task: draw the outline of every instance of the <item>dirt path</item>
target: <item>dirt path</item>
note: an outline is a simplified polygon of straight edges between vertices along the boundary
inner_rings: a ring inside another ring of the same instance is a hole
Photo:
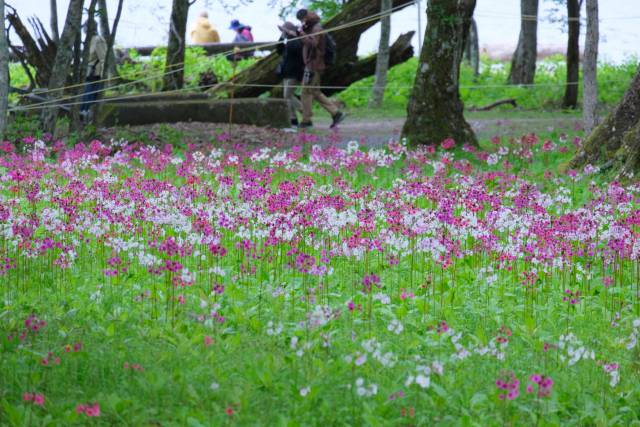
[[[193,143],[208,142],[223,138],[228,143],[246,143],[259,145],[267,143],[274,143],[288,146],[299,143],[298,132],[293,129],[278,130],[248,126],[192,122],[190,123],[163,124],[105,129],[100,132],[103,138],[124,138],[130,140],[138,139],[143,141],[178,142]],[[318,136],[320,145],[336,139],[344,146],[350,141],[356,140],[369,147],[378,147],[386,145],[390,139],[398,140],[405,120],[400,118],[384,119],[348,118],[339,127],[335,134],[329,128],[330,121],[322,117],[315,122],[316,126],[311,133]],[[570,132],[581,129],[581,121],[574,117],[566,117],[559,114],[558,117],[530,118],[471,119],[470,122],[479,139],[486,140],[495,135],[508,136],[518,136],[529,133]]]

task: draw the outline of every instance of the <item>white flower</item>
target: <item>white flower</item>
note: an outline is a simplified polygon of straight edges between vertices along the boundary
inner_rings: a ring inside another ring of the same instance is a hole
[[[217,391],[220,387],[220,385],[216,382],[215,381],[211,383],[210,388],[213,391]]]
[[[267,327],[267,335],[272,336],[278,335],[282,332],[283,328],[283,326],[281,322],[279,322],[274,328],[274,324],[273,321],[269,321]]]
[[[387,328],[390,332],[392,332],[396,334],[400,334],[403,330],[404,328],[402,324],[399,320],[395,319],[393,319]]]
[[[310,392],[311,388],[312,387],[308,386],[303,388],[299,390],[301,397],[306,397],[309,392]]]
[[[367,362],[367,356],[366,354],[362,354],[355,360],[355,364],[356,366],[360,366]]]
[[[420,374],[418,374],[415,379],[415,381],[421,388],[425,388],[429,387],[430,383],[430,377]]]

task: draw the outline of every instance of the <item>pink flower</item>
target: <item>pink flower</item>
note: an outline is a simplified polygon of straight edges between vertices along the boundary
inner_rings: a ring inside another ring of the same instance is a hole
[[[100,416],[101,412],[99,404],[96,402],[91,406],[87,406],[85,410],[85,414],[89,417],[96,417]]]
[[[448,150],[454,148],[456,143],[454,142],[456,141],[451,138],[446,138],[441,144],[442,148],[446,150]]]
[[[33,401],[34,397],[35,396],[31,393],[26,392],[24,393],[23,394],[23,401],[28,402],[29,402]]]
[[[209,336],[208,335],[204,337],[204,344],[205,346],[209,346],[213,344],[213,339]]]
[[[76,407],[76,412],[79,414],[81,414],[85,412],[86,408],[87,407],[83,404],[78,404]]]
[[[35,394],[34,398],[33,396],[33,401],[35,405],[39,406],[43,406],[45,402],[45,398],[44,395],[40,394]]]

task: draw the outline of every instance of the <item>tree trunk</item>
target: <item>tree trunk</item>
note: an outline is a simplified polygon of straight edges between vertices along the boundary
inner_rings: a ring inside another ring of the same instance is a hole
[[[0,15],[3,19],[0,19],[0,140],[6,134],[7,120],[9,85],[9,54],[7,38],[7,34],[5,30],[5,22],[4,18],[5,14],[5,0],[0,0]]]
[[[389,68],[391,17],[389,14],[381,19],[381,32],[378,52],[377,57],[376,70],[373,90],[371,98],[369,103],[369,107],[380,108],[383,102],[387,79],[387,75]],[[381,12],[386,13],[391,10],[392,4],[392,0],[381,0]]]
[[[115,54],[113,48],[113,43],[110,44],[113,33],[113,38],[115,41],[115,36],[123,4],[123,0],[119,0],[118,7],[112,30],[110,27],[106,0],[98,0],[98,5],[100,24],[100,32],[102,36],[107,43],[108,48],[104,66],[105,72],[104,78],[112,79],[118,75]]]
[[[583,94],[583,119],[586,133],[590,133],[597,125],[598,121],[597,107],[598,101],[597,67],[599,36],[598,7],[598,0],[587,0],[586,6],[587,20],[587,30],[584,57],[583,68],[584,93]]]
[[[477,140],[470,126],[466,121],[463,114],[463,105],[459,92],[459,80],[460,66],[472,16],[477,0],[429,0],[427,8],[427,27],[414,87],[407,109],[408,116],[403,129],[403,134],[411,144],[439,144],[447,138],[452,138],[459,144],[469,143],[477,145]]]
[[[357,21],[367,19],[356,26],[332,32],[334,38],[338,47],[337,52],[336,63],[323,73],[323,85],[328,86],[335,85],[335,81],[344,80],[352,70],[359,62],[357,53],[360,36],[368,29],[375,25],[378,20],[369,17],[380,13],[380,2],[369,0],[352,0],[343,6],[340,12],[324,24],[324,29],[329,29],[350,24]],[[240,98],[256,97],[270,90],[278,85],[280,80],[275,71],[277,66],[280,62],[280,56],[274,52],[247,69],[239,73],[230,82],[239,85],[234,87],[235,97]],[[393,0],[394,12],[414,4],[414,0]],[[212,93],[225,93],[230,91],[230,85],[219,85],[216,89],[212,89]],[[323,90],[324,94],[328,94],[328,90]],[[391,62],[393,65],[393,53]]]
[[[185,41],[188,12],[190,4],[189,0],[173,0],[169,32],[169,38],[164,71],[163,90],[165,91],[181,89],[184,83]]]
[[[479,39],[478,35],[477,24],[474,18],[472,18],[471,23],[469,30],[469,34],[466,45],[465,52],[464,56],[469,65],[473,68],[474,78],[477,78],[479,75],[480,59],[479,46]]]
[[[567,0],[568,22],[568,41],[566,57],[567,69],[567,78],[564,98],[563,103],[563,108],[576,108],[578,100],[579,78],[580,54],[579,40],[580,32],[580,14],[581,0]]]
[[[57,43],[59,40],[59,34],[58,17],[57,4],[57,0],[50,0],[50,11],[51,15],[50,22],[53,40]]]
[[[52,64],[54,63],[57,52],[57,45],[53,42],[40,22],[36,20],[40,27],[41,36],[36,42],[21,20],[16,11],[5,3],[6,8],[10,10],[7,16],[10,28],[12,28],[20,39],[22,43],[22,49],[12,46],[12,50],[19,60],[23,65],[28,64],[35,69],[35,80],[38,86],[45,87],[49,82],[51,75]],[[26,74],[31,75],[30,71]]]
[[[84,0],[71,0],[70,2],[64,27],[59,43],[48,87],[50,91],[49,95],[54,98],[59,97],[62,93],[59,89],[63,87],[67,79],[70,69],[73,55],[73,51],[72,47],[76,38],[80,31],[82,15],[82,11]],[[43,110],[41,118],[43,128],[45,132],[54,133],[58,114],[58,108],[53,106]]]
[[[630,136],[626,136],[640,122],[640,66],[622,100],[603,122],[590,135],[584,143],[582,149],[571,162],[571,167],[577,168],[589,164],[595,165],[604,164],[609,167],[621,168],[620,166],[629,163],[632,154],[637,155],[630,150],[633,145],[629,143],[638,132],[631,132]],[[627,138],[627,143],[623,144],[625,137]]]
[[[84,46],[77,46],[77,54],[80,55],[80,59],[77,63],[78,70],[75,79],[74,84],[78,85],[73,91],[79,96],[84,90],[86,82],[87,73],[90,50],[91,40],[94,35],[96,35],[98,30],[95,16],[97,0],[90,0],[88,11],[87,27],[84,42]],[[79,131],[82,126],[79,113],[80,109],[80,105],[77,103],[71,107],[72,115],[72,130]],[[78,100],[81,98],[75,98]]]
[[[537,39],[538,0],[521,0],[521,28],[517,47],[512,59],[511,68],[508,80],[509,84],[533,84],[535,76],[537,53]]]

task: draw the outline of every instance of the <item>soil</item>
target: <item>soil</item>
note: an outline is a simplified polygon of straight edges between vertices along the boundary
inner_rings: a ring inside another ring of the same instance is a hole
[[[376,147],[385,146],[391,139],[398,140],[405,120],[400,118],[384,119],[348,118],[334,131],[329,129],[329,119],[318,119],[313,129],[305,132],[306,138],[300,138],[303,132],[292,129],[278,129],[241,125],[216,124],[195,122],[108,128],[99,130],[100,137],[108,139],[113,138],[140,139],[146,141],[171,142],[172,136],[186,143],[204,143],[214,141],[222,141],[230,145],[241,143],[253,145],[274,144],[284,147],[299,144],[302,139],[315,144],[327,144],[334,141],[344,146],[350,141],[355,140],[368,147]],[[580,130],[582,125],[581,120],[575,117],[560,117],[555,118],[551,117],[539,118],[509,118],[474,119],[468,120],[480,140],[486,140],[495,135],[508,136],[518,136],[529,133],[568,132]]]

